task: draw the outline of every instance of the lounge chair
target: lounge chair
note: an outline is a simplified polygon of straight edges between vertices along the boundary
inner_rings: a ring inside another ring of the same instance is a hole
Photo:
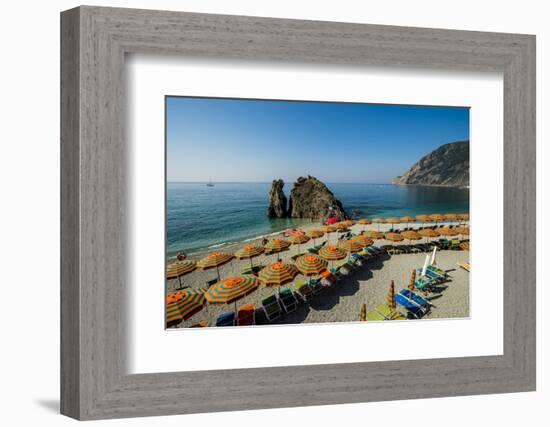
[[[262,307],[268,321],[271,321],[277,319],[282,315],[282,311],[277,298],[275,295],[269,297],[262,300]]]
[[[458,266],[469,272],[470,272],[470,263],[464,262],[457,262],[457,266]]]
[[[285,288],[280,291],[279,298],[281,304],[284,310],[288,313],[292,312],[296,310],[298,304],[295,296],[291,289]]]
[[[213,285],[217,283],[219,281],[216,279],[211,279],[213,280],[209,280],[205,282],[205,287],[206,285],[205,289],[207,290]]]
[[[230,312],[223,313],[219,316],[218,317],[216,321],[216,326],[235,326],[236,316],[234,311]]]
[[[303,282],[299,283],[301,284],[295,283],[296,289],[298,294],[304,302],[308,302],[313,296],[314,295],[313,291],[311,287],[308,283]]]
[[[396,303],[404,308],[410,316],[418,319],[421,318],[429,312],[431,307],[428,301],[407,289],[402,290],[396,294]]]
[[[242,274],[244,275],[248,274],[257,275],[258,273],[264,266],[263,264],[255,264],[257,265],[249,266],[248,266],[242,269]]]
[[[406,317],[399,312],[390,308],[387,304],[381,304],[367,314],[367,320],[406,320]]]
[[[427,270],[428,270],[444,278],[448,276],[446,271],[432,264],[430,265],[428,265]]]
[[[237,315],[237,325],[242,326],[255,325],[255,307],[251,304],[246,304],[239,308]]]
[[[458,239],[452,239],[450,249],[453,250],[461,250],[460,245],[460,240]]]
[[[416,278],[415,283],[415,288],[425,293],[428,293],[434,285],[438,283],[439,281],[429,277],[425,276],[421,276]]]

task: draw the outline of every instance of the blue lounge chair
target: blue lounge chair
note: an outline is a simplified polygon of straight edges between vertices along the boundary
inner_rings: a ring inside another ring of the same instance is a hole
[[[225,312],[227,313],[223,313],[217,318],[216,322],[216,326],[235,326],[235,322],[236,318],[235,312]]]
[[[399,294],[401,299],[405,299],[411,304],[416,306],[418,308],[414,310],[422,316],[426,315],[430,312],[432,305],[429,301],[413,292],[408,289],[403,289],[396,295],[396,299]]]

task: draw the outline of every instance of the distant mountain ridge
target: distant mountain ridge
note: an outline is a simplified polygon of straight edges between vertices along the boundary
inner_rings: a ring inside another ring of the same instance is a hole
[[[469,140],[464,141],[459,141],[445,144],[434,150],[422,158],[408,169],[404,174],[393,179],[391,183],[399,185],[413,185],[436,186],[459,187],[465,187],[469,186]]]

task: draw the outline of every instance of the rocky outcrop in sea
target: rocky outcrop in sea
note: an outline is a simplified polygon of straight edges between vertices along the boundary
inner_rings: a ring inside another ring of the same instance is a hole
[[[392,180],[392,184],[403,185],[445,186],[452,187],[465,187],[469,186],[469,141],[461,141],[445,144],[423,157],[408,170],[404,175],[396,177]]]
[[[267,211],[267,216],[271,218],[282,218],[287,216],[287,200],[286,196],[283,191],[284,182],[281,178],[277,180],[273,180],[271,189],[268,196],[269,198],[269,205]]]
[[[297,179],[290,194],[288,213],[291,218],[301,218],[324,219],[331,217],[336,217],[343,219],[347,217],[346,213],[342,204],[328,188],[325,184],[316,178],[308,175],[308,177],[301,177]]]

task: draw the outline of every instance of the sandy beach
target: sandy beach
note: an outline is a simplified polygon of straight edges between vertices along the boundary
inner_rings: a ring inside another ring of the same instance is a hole
[[[283,316],[271,324],[321,323],[358,321],[362,304],[366,304],[368,312],[385,302],[390,282],[394,280],[396,292],[407,287],[412,270],[422,267],[426,253],[392,255],[384,254],[368,261],[345,277],[335,285],[321,294],[315,296],[307,303],[300,304],[296,311]],[[441,285],[436,292],[429,294],[428,298],[433,305],[432,310],[424,319],[445,318],[463,318],[469,316],[469,273],[457,266],[457,262],[469,262],[469,251],[448,251],[437,252],[437,265],[448,273],[450,279]],[[181,323],[176,327],[188,327],[204,320],[211,327],[220,314],[235,309],[233,304],[217,306],[209,305],[186,321]],[[305,252],[315,243],[311,240],[301,246],[293,245],[287,250],[278,254],[262,255],[253,258],[253,263],[267,265],[279,259],[288,263],[295,254]],[[203,271],[198,269],[181,278],[184,285],[192,288],[207,289],[206,282],[217,278],[216,268]],[[277,289],[260,286],[252,293],[237,301],[237,307],[250,303],[257,307],[261,307],[261,300],[276,293]],[[250,259],[234,260],[219,267],[221,280],[227,279],[232,276],[240,276],[242,269],[250,265]],[[349,228],[353,233],[357,234],[364,230],[373,230],[388,231],[392,226],[388,224],[377,224],[363,225],[357,224]],[[223,246],[220,251],[233,252],[245,245],[260,244],[260,239]],[[178,279],[167,281],[167,293],[178,287]],[[332,233],[328,235],[331,243],[336,243],[340,233]],[[300,229],[319,228],[320,223],[313,223]],[[376,240],[375,245],[381,246],[390,243],[385,240]],[[394,224],[393,230],[405,228],[406,224]],[[262,311],[257,309],[257,320],[262,323]],[[293,281],[307,280],[306,276],[298,275]],[[196,261],[204,254],[198,254],[188,258]],[[326,235],[314,242],[318,244],[327,239]],[[295,290],[293,283],[283,286]],[[404,241],[400,244],[412,243]],[[425,242],[424,240],[413,243]]]

